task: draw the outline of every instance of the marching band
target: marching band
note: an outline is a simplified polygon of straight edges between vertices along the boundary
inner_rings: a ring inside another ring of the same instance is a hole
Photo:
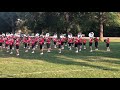
[[[47,49],[48,54],[49,53],[51,52],[51,46],[53,41],[54,48],[58,48],[59,53],[62,53],[62,50],[64,50],[64,47],[67,46],[68,46],[69,50],[72,50],[74,48],[76,49],[75,53],[77,53],[82,50],[82,46],[84,50],[85,48],[86,50],[86,45],[87,41],[84,36],[83,36],[81,32],[79,32],[76,37],[73,37],[72,33],[70,33],[69,32],[68,37],[67,37],[62,34],[61,34],[59,39],[57,34],[56,32],[53,36],[52,35],[51,37],[49,33],[46,33],[46,35],[39,35],[38,33],[34,36],[25,35],[21,36],[20,34],[7,34],[5,35],[4,33],[0,35],[0,50],[2,51],[4,47],[6,51],[6,52],[10,52],[10,54],[14,54],[13,53],[14,48],[16,51],[16,55],[18,56],[20,55],[19,50],[22,43],[24,46],[25,51],[26,53],[29,52],[29,48],[30,49],[33,51],[30,53],[35,53],[35,51],[38,47],[39,45],[40,55],[43,55],[45,47],[46,45]],[[98,45],[99,39],[96,37],[94,37],[94,33],[92,32],[90,32],[88,36],[89,36],[89,42],[90,52],[93,52],[92,47],[93,42],[95,42],[95,50],[98,50]],[[103,40],[106,42],[107,51],[110,51],[109,45],[110,41],[108,37],[107,39]]]

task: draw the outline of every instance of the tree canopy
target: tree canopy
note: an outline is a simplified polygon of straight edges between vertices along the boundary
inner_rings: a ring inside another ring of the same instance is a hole
[[[79,32],[81,32],[87,35],[91,31],[95,32],[95,36],[99,36],[102,41],[103,36],[106,36],[106,32],[107,33],[111,32],[111,28],[112,29],[116,30],[117,33],[115,34],[119,35],[120,33],[119,26],[120,28],[120,13],[118,12],[0,12],[0,32],[13,32],[13,33],[18,29],[26,29],[31,30],[31,32],[35,33],[50,32],[51,34],[55,33],[55,32],[59,34],[62,33],[72,32],[74,36],[75,35]],[[108,36],[110,36],[109,34]]]

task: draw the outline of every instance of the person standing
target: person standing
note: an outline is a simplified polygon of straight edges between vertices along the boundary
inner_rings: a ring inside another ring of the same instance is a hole
[[[1,35],[0,37],[0,49],[2,52],[2,45],[4,42],[3,38],[2,37]]]
[[[93,52],[92,48],[93,38],[90,38],[89,41],[90,52]]]
[[[56,46],[57,38],[57,34],[55,33],[53,37],[54,47],[54,48],[58,48]]]
[[[108,38],[105,40],[106,44],[107,51],[110,51],[110,46],[109,48],[110,44],[110,39]]]
[[[84,37],[83,40],[83,46],[85,50],[86,48],[86,43],[87,41]]]
[[[32,37],[31,40],[32,52],[33,53],[35,53],[35,41],[36,43],[35,37]]]
[[[46,43],[48,51],[46,52],[51,52],[50,49],[51,51],[50,45],[51,41],[50,37],[46,37]]]
[[[62,46],[61,48],[62,41],[60,37],[57,41],[58,49],[59,49],[59,53],[61,53],[61,50]]]
[[[98,50],[98,41],[99,41],[97,37],[96,36],[94,40],[95,44],[95,50]]]
[[[11,36],[9,40],[10,50],[10,54],[14,54],[13,53],[12,49],[14,45],[14,40]]]
[[[43,51],[44,47],[43,48],[44,42],[44,37],[41,35],[39,39],[40,51],[42,52],[39,54],[43,55]]]
[[[82,37],[79,37],[81,38],[77,38],[79,39],[78,44],[79,42],[79,51],[83,50],[82,49]]]
[[[16,41],[15,46],[16,44],[16,55],[19,56],[19,50],[20,42],[20,38],[17,38]]]
[[[78,53],[78,49],[79,39],[77,36],[74,40],[76,51],[74,52]]]

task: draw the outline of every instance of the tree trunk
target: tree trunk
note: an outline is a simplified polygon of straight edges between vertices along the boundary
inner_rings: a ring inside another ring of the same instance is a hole
[[[14,35],[14,24],[13,19],[11,19],[11,24],[12,32]]]
[[[77,32],[80,32],[81,31],[80,26],[79,24],[76,24],[77,30]]]
[[[99,40],[103,42],[103,23],[100,23],[100,36]]]
[[[15,27],[12,27],[12,31],[13,35],[15,31],[14,28]]]
[[[68,38],[67,26],[66,29],[66,38]]]
[[[37,24],[35,23],[37,23],[35,19],[34,30],[34,37],[36,33],[36,28]]]
[[[60,37],[60,31],[57,27],[57,35],[59,39]]]
[[[34,37],[36,33],[36,32],[35,28],[34,31]]]
[[[99,12],[99,19],[100,31],[100,36],[99,40],[103,42],[103,21],[104,23],[103,16],[103,12]]]

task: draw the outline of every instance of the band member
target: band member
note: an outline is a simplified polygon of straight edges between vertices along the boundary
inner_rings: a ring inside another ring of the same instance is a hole
[[[110,51],[110,46],[109,48],[110,44],[110,39],[108,38],[106,39],[105,39],[107,51]]]
[[[6,36],[5,40],[5,44],[6,52],[9,52],[9,40]]]
[[[74,46],[74,42],[71,43],[73,44],[71,44],[72,46],[73,48]],[[75,41],[74,40],[74,38],[72,38],[72,41]]]
[[[85,50],[86,48],[86,41],[87,41],[84,37],[83,40],[83,46]]]
[[[39,37],[39,33],[37,33],[36,32],[35,37]]]
[[[55,48],[56,48],[57,36],[56,32],[53,37],[54,47]]]
[[[24,45],[24,48],[27,48],[27,37],[23,37],[23,40],[22,41]]]
[[[3,42],[4,40],[3,44],[3,48],[5,48],[5,39],[6,37],[4,33],[2,34],[3,38]]]
[[[63,34],[62,33],[60,37],[61,43],[61,49],[64,49],[64,45],[65,39]]]
[[[35,50],[35,41],[36,43],[34,36],[31,40],[32,52],[33,54]]]
[[[57,43],[59,49],[59,53],[61,53],[61,44],[62,42],[60,38],[59,40],[58,38]]]
[[[72,38],[72,33],[68,33],[68,38]]]
[[[40,49],[41,53],[39,54],[43,55],[43,51],[44,47],[43,48],[44,42],[44,38],[41,34],[39,41]]]
[[[16,41],[15,46],[16,44],[16,55],[19,56],[19,50],[20,42],[20,38],[17,38]]]
[[[68,33],[68,45],[70,49],[68,50],[71,50],[71,47],[75,47],[73,45],[74,42],[73,41],[74,39],[72,33]],[[70,41],[72,42],[69,42]]]
[[[80,40],[78,41],[79,47],[79,51],[81,51],[82,47],[82,38],[77,38]]]
[[[10,50],[10,54],[13,54],[12,49],[14,44],[14,40],[11,36],[9,40]]]
[[[98,50],[98,41],[99,41],[97,37],[96,36],[94,40],[95,44],[95,50]]]
[[[65,37],[65,46],[67,46],[67,43],[68,39],[69,38]]]
[[[80,31],[77,36],[78,38],[82,38],[82,33]]]
[[[30,45],[31,37],[28,36],[27,45],[28,43],[28,49],[30,49]]]
[[[0,36],[0,49],[2,52],[2,45],[4,42],[3,38],[4,37]]]
[[[28,52],[28,37],[25,37],[23,40],[25,47],[26,51],[25,49],[25,52]]]
[[[78,46],[79,40],[77,36],[74,40],[76,51],[74,52],[78,53]]]
[[[47,32],[45,37],[49,37],[51,35],[48,33]]]
[[[69,50],[72,50],[72,45],[73,41],[72,34],[70,34],[70,36],[68,38]]]
[[[51,52],[50,49],[51,51],[50,45],[51,41],[50,37],[46,37],[46,43],[48,51],[46,52]]]
[[[93,52],[92,48],[93,38],[90,38],[89,41],[90,52]]]
[[[35,39],[35,48],[39,47],[38,46],[39,36],[38,35],[40,34],[36,34]]]

